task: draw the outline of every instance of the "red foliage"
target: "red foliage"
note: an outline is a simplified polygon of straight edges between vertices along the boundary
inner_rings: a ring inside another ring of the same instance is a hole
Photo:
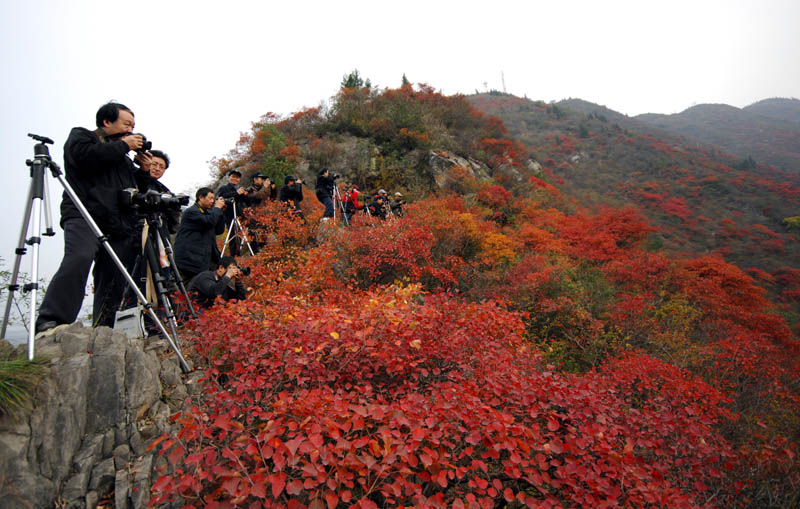
[[[220,304],[203,315],[185,342],[205,372],[204,391],[174,417],[181,431],[154,443],[174,467],[154,484],[152,506],[177,498],[193,507],[260,506],[493,506],[507,502],[532,506],[686,506],[745,503],[779,475],[786,487],[798,482],[796,428],[800,399],[790,383],[800,368],[797,341],[753,278],[716,254],[686,260],[640,249],[653,228],[632,208],[566,213],[491,185],[476,192],[474,211],[459,195],[423,200],[407,206],[405,217],[383,222],[357,215],[351,227],[322,229],[288,218],[280,204],[271,204],[255,216],[263,226],[264,250],[252,261],[251,292],[247,302]],[[775,273],[775,285],[787,300],[800,297],[800,271],[787,267]],[[483,218],[486,208],[505,209],[514,203],[513,213],[503,228]],[[566,366],[565,350],[581,359],[584,373],[558,372],[548,361]],[[311,200],[306,216],[315,225],[320,207]],[[767,283],[769,274],[751,271]]]
[[[721,395],[694,377],[646,356],[634,356],[578,379],[544,370],[521,338],[522,325],[518,318],[493,304],[468,303],[443,296],[428,296],[418,305],[414,288],[397,288],[375,293],[325,293],[324,300],[304,303],[293,296],[276,294],[269,303],[232,305],[207,312],[199,321],[205,335],[194,343],[199,355],[208,357],[214,366],[207,371],[203,407],[194,406],[174,417],[182,427],[180,433],[157,444],[177,470],[154,483],[152,504],[161,504],[178,495],[193,505],[271,503],[308,506],[341,502],[365,505],[429,505],[474,503],[491,506],[500,495],[532,505],[571,503],[586,506],[651,504],[681,506],[701,503],[723,479],[722,465],[734,455],[713,426],[731,417],[723,409]],[[238,322],[234,331],[228,325],[232,318]]]
[[[483,187],[476,195],[477,200],[482,204],[493,209],[498,209],[508,205],[512,198],[512,194],[502,186],[498,185]]]

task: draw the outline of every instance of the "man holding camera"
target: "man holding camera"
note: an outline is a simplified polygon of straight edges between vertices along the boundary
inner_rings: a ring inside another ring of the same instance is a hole
[[[251,207],[259,207],[263,205],[269,197],[270,189],[264,182],[269,182],[269,178],[265,174],[258,173],[252,177],[252,185],[246,191],[248,206]]]
[[[234,208],[236,218],[242,217],[244,209],[248,204],[248,193],[246,189],[240,186],[241,178],[241,171],[233,169],[228,173],[228,183],[220,187],[217,191],[217,197],[223,198],[226,203],[226,207],[223,212],[224,214],[224,221],[227,227],[231,227],[234,217]],[[231,254],[235,256],[239,254],[239,242],[232,241],[230,244]]]
[[[387,217],[387,205],[386,192],[382,188],[372,201],[368,206],[369,213],[372,217],[376,217],[385,220]]]
[[[215,198],[214,192],[209,187],[201,187],[196,193],[196,202],[183,212],[174,247],[174,256],[177,267],[184,281],[189,281],[198,274],[207,270],[219,262],[220,254],[217,245],[216,236],[222,233],[225,229],[223,213],[225,202],[222,197]]]
[[[323,204],[325,208],[323,216],[323,220],[328,220],[334,217],[333,191],[336,179],[338,178],[338,175],[331,175],[327,168],[323,168],[318,175],[315,186],[315,193],[318,200]]]
[[[137,173],[138,187],[139,191],[143,193],[153,190],[159,193],[173,195],[170,189],[160,181],[170,163],[169,157],[163,151],[157,150],[150,150],[148,159],[141,162],[143,171]],[[165,216],[167,229],[172,236],[176,233],[180,222],[181,216],[180,210],[172,210]]]
[[[135,122],[133,111],[122,104],[111,102],[100,107],[96,114],[96,129],[73,128],[64,146],[65,177],[106,237],[123,264],[129,264],[134,253],[132,239],[136,223],[135,215],[121,209],[120,190],[136,187],[136,168],[127,154],[132,150],[142,151],[144,137],[133,133]],[[36,331],[40,332],[76,321],[82,303],[90,267],[94,264],[93,277],[94,283],[93,324],[113,326],[116,311],[126,284],[122,274],[69,197],[64,192],[61,205],[61,225],[64,230],[65,251],[61,264],[49,285],[43,300],[36,323]]]
[[[237,266],[234,257],[221,257],[215,270],[208,270],[200,273],[192,279],[187,289],[188,293],[193,296],[199,307],[207,309],[213,305],[217,297],[221,297],[225,300],[237,299],[242,300],[246,299],[246,290],[240,279],[248,274]]]
[[[346,223],[349,224],[353,216],[359,211],[364,209],[364,204],[359,201],[360,192],[355,184],[352,184],[346,192],[343,198],[344,208],[344,212],[346,216]]]
[[[286,203],[290,214],[298,216],[305,221],[304,216],[300,208],[300,203],[303,199],[302,186],[302,180],[298,179],[291,175],[287,175],[285,178],[285,185],[281,188],[279,198],[280,201]]]

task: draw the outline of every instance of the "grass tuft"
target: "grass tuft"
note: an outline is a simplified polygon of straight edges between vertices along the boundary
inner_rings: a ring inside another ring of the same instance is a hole
[[[30,408],[30,400],[31,392],[43,372],[46,361],[37,359],[30,361],[23,359],[0,361],[0,416],[17,414],[21,411]]]

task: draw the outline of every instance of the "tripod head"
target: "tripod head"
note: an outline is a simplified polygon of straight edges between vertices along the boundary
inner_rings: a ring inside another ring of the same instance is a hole
[[[34,158],[38,161],[43,160],[46,167],[50,168],[52,170],[58,169],[58,166],[52,161],[47,144],[54,144],[53,140],[47,137],[34,134],[28,132],[28,136],[39,142],[39,143],[34,146]],[[26,164],[33,168],[34,162],[28,160]]]
[[[35,140],[45,144],[54,144],[53,140],[47,137],[34,134],[30,133],[26,134]]]

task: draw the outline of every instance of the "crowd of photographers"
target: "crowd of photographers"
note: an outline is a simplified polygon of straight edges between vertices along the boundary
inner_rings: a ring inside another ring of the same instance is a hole
[[[64,146],[65,177],[80,202],[75,205],[66,192],[62,195],[61,216],[65,247],[61,263],[44,296],[35,326],[38,334],[77,320],[90,268],[94,284],[93,325],[113,326],[127,283],[124,273],[104,246],[106,241],[124,269],[143,285],[154,279],[158,291],[165,292],[171,278],[170,291],[183,284],[199,308],[209,307],[217,299],[245,299],[247,294],[241,280],[249,271],[238,266],[234,257],[242,254],[242,239],[251,251],[258,251],[259,224],[251,222],[249,227],[255,238],[248,244],[240,219],[247,208],[256,209],[275,199],[285,204],[287,213],[305,222],[300,204],[303,200],[302,180],[291,175],[285,177],[281,188],[266,175],[254,174],[250,188],[241,186],[242,175],[237,169],[228,173],[226,183],[215,191],[207,186],[197,189],[193,204],[182,210],[189,202],[189,197],[173,194],[160,180],[171,163],[167,154],[153,148],[143,135],[134,133],[135,119],[132,109],[110,101],[96,112],[96,129],[73,128]],[[334,219],[336,207],[347,225],[358,212],[382,219],[403,216],[403,196],[397,192],[391,199],[383,188],[371,199],[361,193],[355,184],[347,185],[343,194],[339,194],[338,176],[323,168],[317,175],[315,194],[324,207],[323,221]],[[104,234],[98,237],[81,214],[80,204],[87,210]],[[230,256],[221,256],[216,237],[228,230],[225,246],[230,248]]]

